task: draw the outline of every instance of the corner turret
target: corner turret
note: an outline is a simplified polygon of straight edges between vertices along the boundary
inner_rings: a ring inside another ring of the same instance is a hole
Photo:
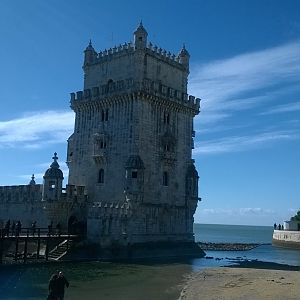
[[[186,50],[185,45],[184,43],[183,46],[178,55],[179,59],[179,61],[182,65],[186,67],[187,70],[189,70],[189,62],[190,56],[188,51]]]
[[[143,25],[141,21],[138,27],[134,33],[134,44],[136,49],[145,49],[147,44],[147,38],[148,34]]]
[[[62,188],[62,183],[64,178],[63,176],[63,172],[58,168],[60,167],[57,161],[58,159],[56,151],[53,158],[52,156],[53,161],[54,160],[50,166],[50,168],[46,171],[44,176],[43,195],[43,200],[50,201],[60,200],[59,199],[61,194]]]
[[[90,39],[89,44],[84,51],[84,66],[85,66],[94,62],[97,58],[97,53],[93,47],[92,44],[91,40]]]

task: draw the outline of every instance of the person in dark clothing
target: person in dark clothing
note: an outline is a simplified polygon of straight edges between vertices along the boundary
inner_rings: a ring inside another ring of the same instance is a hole
[[[58,286],[57,282],[58,278],[58,271],[52,275],[49,281],[48,289],[49,291],[47,298],[47,300],[58,300]]]
[[[31,228],[32,230],[32,236],[35,236],[36,228],[36,221],[33,221],[32,224]]]
[[[48,226],[48,236],[51,236],[52,235],[53,221],[51,221],[51,222]]]
[[[59,222],[56,226],[57,235],[60,236],[61,234],[61,226]]]
[[[5,225],[5,233],[7,237],[9,236],[10,226],[10,220],[8,220]]]
[[[12,226],[12,236],[15,235],[16,225],[15,221],[13,221]]]
[[[21,220],[19,220],[16,225],[16,236],[20,236],[19,235],[21,232],[22,225],[20,221]]]
[[[62,272],[59,272],[57,280],[57,284],[58,298],[56,299],[61,300],[65,299],[64,298],[65,287],[69,288],[69,283],[67,279],[64,276]]]

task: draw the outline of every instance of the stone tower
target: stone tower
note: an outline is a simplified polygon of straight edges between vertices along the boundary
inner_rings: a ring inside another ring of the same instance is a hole
[[[193,117],[199,113],[200,99],[187,95],[187,86],[189,71],[189,54],[184,46],[177,56],[147,42],[147,32],[141,22],[134,33],[134,42],[127,43],[97,53],[90,42],[84,53],[84,90],[71,94],[71,107],[76,115],[74,132],[68,140],[67,162],[69,169],[69,185],[85,186],[91,204],[88,217],[88,237],[98,241],[103,244],[113,241],[128,243],[137,243],[163,241],[193,241],[193,218],[198,200],[198,176],[192,157],[194,131],[193,126]]]

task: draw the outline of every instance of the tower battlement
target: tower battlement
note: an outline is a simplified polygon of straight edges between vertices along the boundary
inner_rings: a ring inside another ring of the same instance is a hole
[[[195,115],[199,112],[200,106],[200,99],[177,90],[162,84],[158,81],[152,81],[148,79],[145,79],[141,82],[133,81],[131,78],[126,80],[122,80],[115,82],[112,81],[106,84],[96,87],[82,91],[78,91],[75,93],[71,93],[71,99],[70,99],[72,108],[85,102],[94,101],[100,101],[112,97],[115,95],[121,96],[120,95],[128,96],[130,93],[139,92],[144,92],[145,94],[152,95],[153,98],[165,99],[176,104],[184,106],[191,109],[195,111]]]
[[[96,50],[91,60],[84,61],[84,67],[89,66],[95,64],[99,64],[130,54],[140,50],[135,48],[133,43],[130,41],[123,44],[116,45],[112,48],[106,49],[97,53]],[[187,67],[182,60],[180,54],[175,54],[149,42],[146,47],[143,51],[148,54],[152,55],[156,58],[174,65],[175,67],[184,69]]]
[[[190,56],[184,45],[177,55],[171,53],[171,52],[161,48],[147,41],[147,32],[141,23],[133,35],[134,41],[98,52],[93,47],[91,41],[84,52],[84,61],[83,65],[84,75],[84,90],[106,85],[112,82],[126,81],[131,80],[136,84],[143,84],[145,80],[149,80],[178,91],[187,94],[187,80],[189,73],[189,58]]]

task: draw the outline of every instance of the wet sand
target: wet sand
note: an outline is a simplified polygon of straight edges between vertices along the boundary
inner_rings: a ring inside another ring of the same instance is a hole
[[[263,300],[268,299],[272,300],[293,299],[299,299],[300,291],[300,271],[273,270],[267,269],[241,268],[229,268],[217,268],[209,269],[191,274],[184,287],[181,293],[180,300],[212,300],[216,299],[229,300],[241,299],[246,300]]]

